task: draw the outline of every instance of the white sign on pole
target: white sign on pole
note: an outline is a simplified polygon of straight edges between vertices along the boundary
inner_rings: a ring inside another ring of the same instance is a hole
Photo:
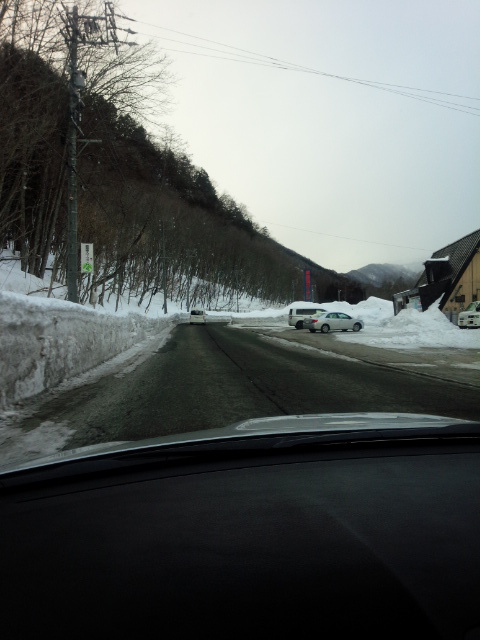
[[[81,273],[93,273],[94,259],[93,244],[81,243]]]

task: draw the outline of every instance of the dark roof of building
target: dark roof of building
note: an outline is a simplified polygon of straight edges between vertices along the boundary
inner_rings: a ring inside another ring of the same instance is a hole
[[[441,277],[440,280],[447,279],[451,279],[453,287],[471,260],[476,249],[480,247],[480,229],[450,244],[445,247],[434,252],[431,257],[432,260],[449,257],[450,273],[446,272],[444,277]],[[425,270],[416,284],[417,287],[427,284],[427,278]]]

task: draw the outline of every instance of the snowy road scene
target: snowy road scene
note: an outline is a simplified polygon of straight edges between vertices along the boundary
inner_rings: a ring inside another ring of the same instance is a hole
[[[39,294],[26,295],[42,284],[21,274],[16,263],[6,262],[0,273],[9,290],[1,293],[2,352],[10,355],[2,360],[2,419],[0,429],[0,456],[4,464],[72,448],[104,442],[134,440],[226,425],[254,416],[353,411],[410,411],[476,419],[480,396],[480,331],[460,331],[435,307],[424,313],[409,309],[394,317],[391,302],[374,297],[354,305],[339,301],[322,305],[329,310],[342,311],[362,320],[364,328],[357,333],[313,334],[288,327],[288,308],[266,309],[258,302],[250,301],[250,310],[240,313],[207,312],[207,325],[190,326],[188,313],[170,303],[168,315],[157,305],[146,313],[134,305],[125,305],[120,313],[108,308],[81,307],[72,315],[71,304]]]

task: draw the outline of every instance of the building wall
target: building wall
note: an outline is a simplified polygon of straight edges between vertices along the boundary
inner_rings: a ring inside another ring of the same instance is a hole
[[[447,312],[458,313],[468,306],[472,301],[480,300],[480,248],[477,251],[449,298],[442,311]]]

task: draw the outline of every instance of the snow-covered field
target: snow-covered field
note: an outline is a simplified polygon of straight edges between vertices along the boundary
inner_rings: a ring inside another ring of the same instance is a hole
[[[188,314],[168,300],[168,314],[162,310],[163,296],[158,294],[147,309],[121,299],[119,309],[115,312],[116,301],[106,302],[104,306],[76,305],[65,301],[65,288],[57,284],[53,290],[55,297],[47,298],[49,282],[21,273],[18,260],[1,260],[12,255],[4,252],[0,256],[0,444],[3,453],[7,441],[11,452],[34,451],[40,456],[61,449],[69,434],[59,430],[59,426],[43,424],[40,428],[19,437],[12,426],[19,402],[54,387],[65,388],[80,385],[113,371],[137,366],[152,350],[153,342],[157,348],[164,343],[177,323],[188,321]],[[342,311],[363,320],[365,327],[360,333],[335,334],[336,339],[389,349],[448,348],[480,350],[480,331],[463,331],[449,322],[435,304],[424,313],[407,309],[394,316],[392,301],[371,297],[355,306],[342,302],[321,303],[325,309]],[[244,326],[265,326],[288,330],[288,310],[294,303],[283,308],[265,308],[265,301],[238,300],[243,312],[208,312],[207,321],[229,321],[237,328]],[[302,307],[319,306],[299,301]]]

